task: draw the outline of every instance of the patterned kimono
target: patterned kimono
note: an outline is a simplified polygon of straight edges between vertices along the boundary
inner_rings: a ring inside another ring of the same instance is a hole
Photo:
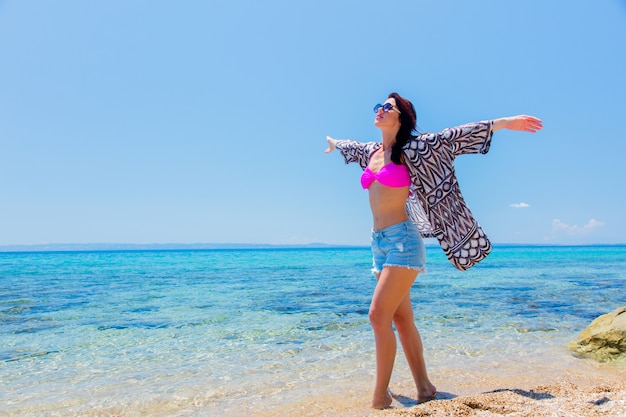
[[[409,217],[417,226],[423,237],[436,237],[451,263],[460,270],[466,270],[485,258],[491,250],[491,244],[464,201],[454,172],[454,158],[459,155],[477,153],[486,154],[489,149],[493,133],[491,121],[483,121],[446,129],[438,133],[430,133],[420,134],[408,141],[403,150],[405,163],[408,167],[411,178],[410,192],[406,207]],[[364,170],[369,163],[371,155],[383,145],[373,142],[363,143],[350,140],[339,140],[335,146],[343,156],[346,163],[357,162]]]

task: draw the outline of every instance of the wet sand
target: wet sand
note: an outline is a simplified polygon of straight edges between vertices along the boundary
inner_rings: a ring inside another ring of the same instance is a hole
[[[440,391],[437,400],[417,405],[410,395],[410,390],[404,394],[405,389],[395,393],[394,409],[371,413],[372,416],[389,417],[399,416],[406,417],[446,416],[463,417],[477,416],[542,417],[585,417],[589,416],[622,417],[626,416],[626,368],[600,364],[585,360],[578,360],[578,367],[564,368],[559,372],[547,374],[533,373],[523,374],[515,378],[475,373],[465,375],[468,384],[464,386],[451,386],[449,391]],[[456,384],[459,380],[450,375]]]
[[[511,417],[626,417],[626,367],[603,364],[562,355],[559,361],[544,361],[528,364],[518,362],[483,364],[483,369],[469,369],[463,366],[439,367],[432,370],[431,378],[439,390],[437,400],[421,404],[415,404],[415,388],[402,363],[396,373],[403,376],[392,379],[391,390],[394,396],[392,408],[385,410],[373,410],[369,408],[370,392],[359,380],[332,395],[318,396],[296,403],[285,404],[269,410],[248,409],[246,415],[269,417],[313,417],[474,417],[506,416]]]

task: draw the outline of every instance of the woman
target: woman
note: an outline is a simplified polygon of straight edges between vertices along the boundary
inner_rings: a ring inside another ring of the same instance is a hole
[[[375,335],[376,351],[376,379],[372,402],[372,408],[382,409],[391,406],[392,397],[388,390],[397,348],[392,323],[396,328],[416,385],[418,403],[436,398],[436,388],[428,378],[420,335],[415,325],[410,295],[410,289],[418,274],[425,270],[425,249],[421,237],[437,237],[442,248],[450,260],[458,269],[466,270],[489,254],[491,244],[467,207],[460,193],[454,172],[453,160],[458,155],[466,153],[487,153],[494,131],[505,128],[515,130],[534,132],[542,128],[541,120],[531,116],[515,116],[464,125],[434,134],[413,134],[416,127],[416,115],[412,102],[392,92],[384,103],[375,106],[376,117],[374,123],[382,133],[382,143],[364,143],[327,137],[328,145],[326,154],[338,148],[347,163],[356,162],[364,169],[361,179],[362,187],[368,190],[373,220],[372,244],[373,268],[377,281],[370,307],[369,318]]]

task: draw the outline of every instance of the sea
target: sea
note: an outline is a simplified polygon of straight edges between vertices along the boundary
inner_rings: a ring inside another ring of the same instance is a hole
[[[38,416],[348,416],[367,415],[375,373],[374,341],[367,314],[376,279],[371,274],[371,255],[368,247],[280,248],[245,249],[0,252],[0,416]],[[411,291],[416,323],[422,336],[430,377],[442,396],[452,397],[488,389],[529,386],[538,382],[596,372],[614,373],[617,367],[576,357],[566,347],[594,318],[626,305],[626,246],[540,246],[496,245],[487,259],[464,273],[453,268],[437,245],[427,246],[427,272],[419,275]],[[400,346],[390,388],[400,394],[401,406],[410,406],[415,398],[415,389]]]

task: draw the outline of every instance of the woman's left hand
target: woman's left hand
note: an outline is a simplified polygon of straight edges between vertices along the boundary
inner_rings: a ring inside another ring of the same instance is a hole
[[[541,120],[533,116],[523,115],[517,115],[519,116],[514,116],[502,118],[494,120],[493,129],[494,131],[499,129],[506,128],[512,130],[522,131],[534,133],[541,129],[542,129],[543,125]]]

